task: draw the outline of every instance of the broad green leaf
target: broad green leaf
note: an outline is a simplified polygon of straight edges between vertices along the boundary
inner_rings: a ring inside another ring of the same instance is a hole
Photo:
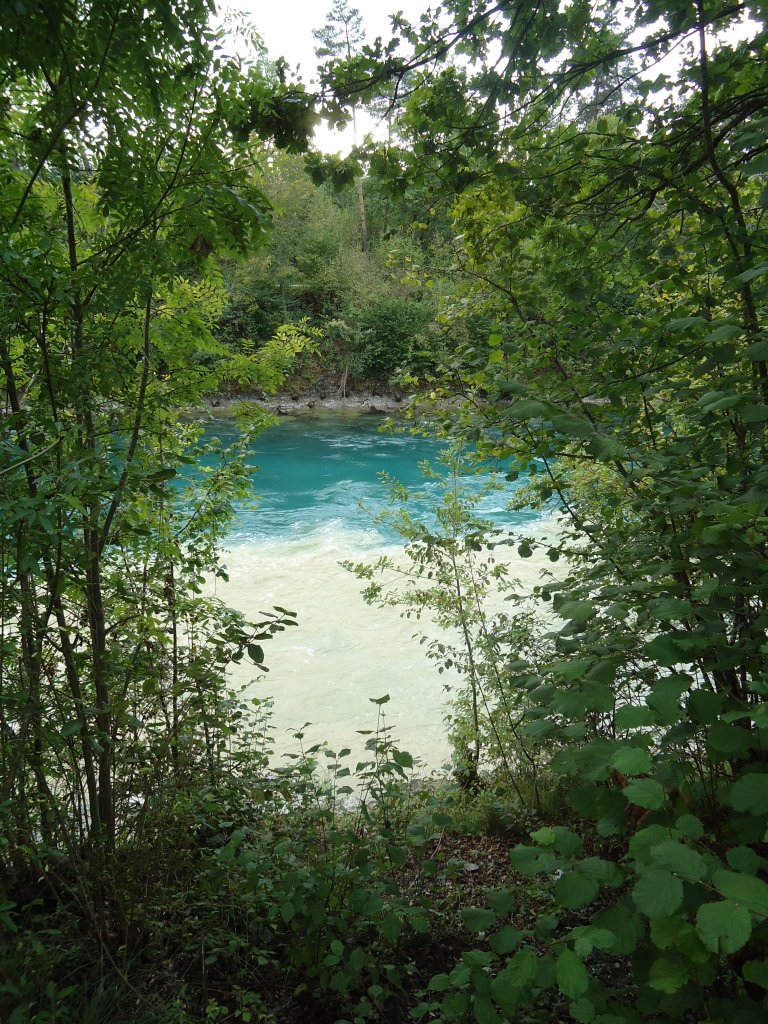
[[[491,994],[494,1001],[508,1017],[513,1017],[524,995],[526,984],[519,982],[518,976],[507,968],[498,974],[491,982]]]
[[[665,635],[657,637],[645,645],[646,654],[651,660],[656,662],[663,667],[672,667],[684,661],[684,655],[675,636]]]
[[[742,969],[742,973],[745,979],[749,982],[757,985],[764,989],[768,989],[768,958],[761,960],[751,960],[745,963]]]
[[[693,815],[689,814],[684,814],[679,817],[675,824],[678,831],[683,835],[690,838],[701,838],[704,834],[704,828],[700,819]]]
[[[480,969],[483,970],[488,967],[494,962],[494,958],[493,954],[483,949],[474,949],[461,953],[462,963],[472,970]]]
[[[768,263],[763,263],[755,266],[737,276],[735,280],[742,283],[747,283],[759,276],[768,274]]]
[[[616,935],[610,930],[593,926],[582,926],[572,930],[568,938],[573,940],[575,952],[582,958],[589,956],[594,949],[609,950],[613,948],[616,942]]]
[[[474,1018],[478,1024],[503,1024],[502,1018],[495,1010],[488,996],[479,995],[475,995],[473,999],[473,1010]]]
[[[689,316],[676,319],[669,322],[666,326],[667,330],[675,332],[683,331],[695,326],[699,326],[707,322],[705,318],[701,316]]]
[[[624,795],[628,802],[650,809],[657,809],[663,805],[665,797],[664,788],[660,783],[649,779],[636,779],[629,782],[623,789]]]
[[[647,750],[643,748],[626,745],[616,750],[611,759],[611,766],[625,775],[636,775],[645,773],[650,771],[652,766],[651,758]]]
[[[392,945],[396,944],[402,931],[402,922],[398,915],[392,913],[383,918],[379,926],[382,934],[387,941]]]
[[[731,954],[742,948],[749,939],[752,931],[752,919],[748,910],[729,900],[725,900],[713,903],[706,903],[699,907],[696,916],[696,931],[705,946],[714,953]]]
[[[632,892],[633,899],[639,910],[649,918],[666,916],[672,913],[680,907],[683,897],[683,889],[682,882],[668,871],[660,870],[650,870],[643,873],[634,886]]]
[[[596,610],[594,602],[581,600],[568,600],[559,605],[556,609],[557,613],[563,618],[579,622],[586,621],[594,614]]]
[[[573,950],[566,948],[558,955],[556,963],[556,974],[558,987],[564,996],[571,999],[575,999],[583,995],[587,990],[589,981],[586,969],[580,958]]]
[[[649,976],[649,987],[668,994],[672,994],[685,985],[689,978],[689,973],[682,961],[665,958],[660,958],[651,965]]]
[[[507,925],[490,937],[489,944],[492,950],[501,955],[508,954],[518,948],[524,937],[524,933],[511,925]]]
[[[617,709],[615,717],[616,728],[620,730],[629,729],[633,729],[654,724],[655,718],[654,714],[648,707],[629,705],[625,705]]]
[[[538,873],[554,871],[557,866],[557,859],[551,851],[539,848],[517,845],[510,853],[510,859],[512,864],[520,874],[531,876]]]
[[[502,889],[489,892],[486,896],[487,901],[494,911],[502,917],[506,917],[514,912],[516,904],[515,894],[510,889]]]
[[[527,399],[511,403],[505,410],[505,415],[512,420],[522,420],[531,418],[548,417],[555,410],[546,403],[536,399]]]
[[[493,927],[497,919],[496,913],[491,910],[476,908],[468,908],[461,911],[461,914],[464,925],[469,931],[478,932],[483,932]]]
[[[712,883],[722,895],[756,913],[768,918],[768,883],[751,875],[726,871],[720,871],[715,873],[712,879]]]
[[[768,867],[768,864],[765,859],[757,854],[751,847],[739,846],[728,850],[726,854],[726,858],[729,865],[734,871],[745,873],[751,875],[756,875],[760,869]]]
[[[730,804],[736,811],[743,811],[755,815],[768,814],[768,774],[760,773],[749,773],[736,780],[731,787],[729,797]]]
[[[669,871],[688,879],[699,880],[705,877],[707,873],[707,866],[705,860],[697,851],[682,843],[672,840],[667,840],[651,848],[650,853],[652,862],[655,866]]]
[[[594,879],[588,878],[576,870],[567,873],[555,883],[554,893],[557,903],[567,909],[577,909],[590,903],[595,897],[599,891],[599,884]]]
[[[687,619],[693,612],[693,606],[687,601],[669,597],[652,603],[649,605],[649,611],[654,618],[660,621],[678,620]]]
[[[525,949],[515,953],[499,976],[503,976],[507,984],[519,987],[530,985],[536,977],[537,969],[537,957],[531,950]]]
[[[414,764],[413,756],[408,751],[403,751],[393,750],[391,753],[392,760],[400,767],[407,769],[413,768]]]
[[[588,857],[578,863],[578,871],[587,877],[595,880],[602,886],[616,887],[622,884],[624,880],[624,871],[613,861],[595,857]]]
[[[601,911],[593,917],[593,922],[596,927],[614,935],[614,940],[610,948],[616,955],[623,956],[630,954],[635,950],[640,939],[645,934],[645,925],[640,915],[628,906],[618,905]]]
[[[734,724],[716,724],[710,728],[707,738],[707,746],[710,754],[722,755],[727,758],[745,756],[754,745],[757,740],[750,731]]]
[[[579,1024],[590,1024],[595,1020],[596,1012],[594,1004],[588,998],[581,998],[569,1004],[569,1011],[571,1018]]]
[[[555,851],[565,857],[581,856],[584,846],[583,841],[579,835],[571,830],[563,826],[557,826],[553,828],[554,836],[554,842],[553,844]]]
[[[530,833],[532,839],[537,843],[543,846],[553,846],[555,841],[556,834],[554,828],[550,826],[545,826],[538,830]]]

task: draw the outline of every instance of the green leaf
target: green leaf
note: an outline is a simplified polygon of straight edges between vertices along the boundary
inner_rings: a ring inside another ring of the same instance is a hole
[[[754,745],[756,741],[754,735],[748,730],[733,724],[716,724],[710,728],[707,738],[707,747],[710,754],[721,755],[727,758],[745,756]]]
[[[752,930],[752,920],[749,911],[728,899],[713,903],[706,903],[699,907],[696,916],[696,932],[706,947],[713,953],[731,954],[742,948],[749,940]]]
[[[595,926],[613,935],[614,940],[610,947],[615,954],[621,956],[628,955],[634,951],[640,939],[645,933],[645,925],[639,914],[628,907],[621,905],[602,910],[592,918]]]
[[[592,1024],[596,1017],[596,1010],[594,1004],[587,998],[581,998],[569,1004],[569,1011],[571,1018],[579,1024]]]
[[[545,826],[530,834],[531,838],[537,843],[543,846],[553,846],[555,841],[556,834],[554,828],[550,826]]]
[[[599,885],[597,881],[586,877],[576,870],[567,873],[555,883],[554,893],[557,903],[567,909],[577,909],[590,903],[595,897],[599,891]]]
[[[699,880],[705,877],[707,873],[707,867],[703,857],[696,851],[690,847],[674,840],[668,840],[653,846],[650,850],[651,861],[656,867],[661,868],[692,880]]]
[[[480,1024],[503,1024],[502,1019],[493,1007],[491,1001],[487,996],[475,995],[473,999],[473,1011],[475,1020]]]
[[[387,941],[392,945],[396,945],[402,930],[402,922],[398,915],[391,913],[382,920],[379,927],[382,934]]]
[[[505,978],[505,982],[516,987],[526,986],[533,982],[537,973],[537,957],[531,950],[526,949],[516,952],[499,976]]]
[[[589,982],[587,972],[581,960],[573,950],[566,948],[559,955],[556,962],[556,974],[558,987],[563,995],[571,999],[575,999],[583,995],[587,990]]]
[[[571,830],[563,826],[557,826],[553,829],[554,835],[554,840],[553,845],[556,852],[566,857],[580,856],[583,852],[584,844],[580,836]]]
[[[650,772],[652,765],[651,757],[646,749],[627,745],[616,750],[611,758],[611,766],[624,775],[634,775]]]
[[[613,861],[595,857],[587,857],[578,864],[578,870],[587,877],[595,880],[602,886],[616,887],[624,883],[624,871]]]
[[[759,986],[764,989],[768,989],[768,960],[764,959],[762,961],[752,960],[745,963],[742,969],[743,977],[749,982]]]
[[[475,932],[484,932],[492,928],[497,919],[496,913],[491,910],[476,908],[468,908],[461,911],[464,926],[470,931]]]
[[[768,814],[768,775],[760,773],[749,773],[736,780],[730,788],[729,799],[731,805],[735,810],[757,815]]]
[[[524,937],[524,933],[511,925],[507,925],[501,929],[490,938],[489,943],[491,949],[498,954],[503,955],[508,954],[518,948]]]
[[[489,904],[500,916],[505,917],[513,913],[516,905],[516,901],[514,893],[508,888],[489,892],[486,897]]]
[[[525,991],[525,983],[521,983],[515,973],[506,968],[491,980],[491,993],[495,1002],[509,1018],[514,1016]],[[534,974],[535,978],[535,963],[534,966]]]
[[[668,331],[676,332],[686,330],[690,327],[699,326],[708,322],[703,316],[689,316],[670,321],[666,326]]]
[[[579,622],[585,621],[595,614],[596,608],[594,602],[582,600],[568,600],[556,607],[557,614],[566,619]]]
[[[510,853],[510,859],[512,864],[520,874],[530,876],[544,872],[552,872],[557,866],[557,860],[553,853],[546,849],[517,845]]]
[[[669,994],[674,993],[686,984],[689,978],[689,974],[684,962],[667,958],[660,958],[651,965],[649,976],[649,986],[654,989]]]
[[[405,769],[413,768],[414,764],[413,756],[409,752],[394,750],[391,753],[391,757],[394,763]]]
[[[505,410],[505,415],[512,420],[522,420],[532,418],[548,417],[553,410],[548,404],[536,399],[528,399],[511,403]]]
[[[751,875],[756,875],[760,869],[768,867],[768,862],[762,857],[757,854],[752,848],[744,846],[734,847],[727,851],[726,858],[729,865],[734,871],[745,873]]]
[[[248,656],[255,664],[260,665],[264,662],[264,653],[263,649],[260,645],[251,643],[247,647]]]
[[[683,889],[682,882],[668,871],[652,869],[643,873],[633,888],[632,897],[639,910],[649,918],[667,916],[679,908],[683,899]]]
[[[663,786],[654,780],[646,779],[631,780],[624,789],[623,793],[628,802],[650,809],[657,809],[663,805],[665,798],[665,792]]]
[[[645,645],[646,654],[651,660],[663,667],[672,667],[685,660],[683,653],[678,645],[676,637],[671,635],[663,635],[655,638]]]
[[[292,920],[296,912],[295,906],[290,902],[285,902],[281,904],[280,911],[283,920],[287,925]]]
[[[615,717],[615,722],[617,730],[633,729],[652,725],[655,721],[655,717],[652,711],[647,707],[641,706],[625,705],[617,709]]]
[[[768,917],[768,883],[749,874],[720,871],[715,873],[712,880],[713,884],[722,895],[756,913]]]
[[[693,612],[693,608],[690,602],[670,597],[657,601],[652,602],[649,606],[649,610],[652,616],[659,621],[680,620],[687,619]]]
[[[82,730],[84,724],[82,719],[78,719],[74,720],[71,720],[64,724],[61,730],[61,736],[68,737],[77,734]]]
[[[757,265],[742,273],[736,276],[733,280],[743,283],[747,283],[757,277],[768,273],[768,263],[763,263]]]
[[[704,834],[704,828],[702,822],[696,816],[689,814],[684,814],[679,817],[675,824],[678,831],[683,835],[690,838],[701,838]]]
[[[574,941],[574,949],[580,957],[584,958],[590,955],[594,948],[609,950],[613,948],[616,942],[616,935],[610,930],[593,926],[581,926],[572,930],[568,938]]]

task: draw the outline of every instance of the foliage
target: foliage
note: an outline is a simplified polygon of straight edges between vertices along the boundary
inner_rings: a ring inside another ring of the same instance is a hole
[[[768,419],[765,7],[758,2],[615,5],[450,0],[388,46],[380,41],[323,69],[342,101],[403,97],[401,117],[386,149],[370,159],[380,187],[413,194],[427,211],[439,186],[454,193],[456,285],[441,280],[442,325],[453,333],[440,381],[431,380],[435,423],[530,476],[526,492],[537,508],[562,510],[552,579],[536,590],[550,615],[543,644],[526,645],[481,603],[458,601],[467,580],[486,580],[472,556],[490,538],[450,491],[442,536],[402,519],[412,539],[410,574],[430,605],[472,634],[460,657],[477,665],[468,702],[473,739],[502,761],[509,749],[551,750],[550,768],[569,792],[572,820],[541,825],[510,854],[518,878],[461,910],[475,948],[440,952],[456,963],[434,974],[412,1016],[444,1021],[548,1020],[566,1014],[580,1023],[764,1019],[768,930],[766,716],[766,426]],[[262,642],[294,621],[284,608],[254,624],[199,594],[233,503],[247,486],[239,452],[197,492],[178,493],[178,467],[197,457],[195,431],[182,430],[172,409],[247,373],[274,386],[302,332],[259,331],[241,329],[264,291],[259,280],[241,304],[227,346],[212,331],[224,311],[220,278],[206,257],[248,252],[266,231],[269,205],[255,179],[251,132],[296,150],[304,146],[314,114],[301,90],[261,67],[230,63],[205,25],[206,3],[59,2],[11,7],[1,29],[0,357],[7,399],[1,459],[0,907],[12,971],[1,992],[10,1020],[113,1018],[125,1009],[126,976],[174,994],[159,1013],[215,1020],[269,1015],[260,993],[281,976],[358,1020],[403,1011],[420,941],[429,942],[427,845],[447,821],[425,796],[423,818],[393,781],[413,764],[383,733],[358,771],[365,799],[341,814],[347,754],[329,751],[331,790],[317,789],[313,761],[271,778],[264,768],[267,747],[223,677],[230,660],[264,661]],[[344,250],[331,236],[338,209],[326,192],[315,194],[326,223],[281,264],[283,311],[294,283],[312,282],[288,318],[295,325],[307,312],[343,324],[343,366],[364,338],[377,374],[407,368],[432,313],[388,284],[357,301],[384,262],[354,286],[337,270]],[[421,254],[399,247],[408,287],[421,277]],[[491,682],[495,711],[481,728],[479,695]],[[514,700],[514,729],[498,730],[502,700]],[[518,898],[536,892],[538,921],[524,918]],[[541,541],[515,536],[518,555],[528,558]],[[404,890],[414,864],[423,888]],[[193,962],[195,995],[185,999]]]
[[[432,324],[437,311],[432,282],[422,285],[415,270],[430,259],[421,255],[421,239],[415,242],[404,234],[395,239],[375,239],[370,252],[360,250],[350,195],[333,195],[329,189],[311,184],[302,161],[294,157],[271,155],[266,169],[258,180],[273,205],[273,227],[265,247],[242,262],[228,262],[222,268],[228,296],[215,332],[224,352],[253,355],[284,322],[307,322],[322,333],[320,359],[299,361],[296,374],[326,389],[329,377],[340,391],[369,382],[387,384],[397,371],[423,376],[435,367],[443,343]],[[383,226],[379,221],[379,201],[373,206],[377,235]],[[407,220],[408,210],[400,215]]]
[[[450,718],[457,777],[469,792],[480,786],[480,773],[493,775],[497,786],[502,778],[518,798],[520,810],[539,805],[539,776],[546,759],[534,740],[523,737],[520,731],[528,703],[525,689],[510,687],[510,669],[517,664],[545,661],[540,626],[521,604],[511,615],[501,609],[520,588],[504,559],[505,541],[493,524],[479,515],[478,507],[491,490],[502,489],[489,478],[481,485],[478,468],[470,455],[455,447],[442,451],[437,470],[425,463],[422,468],[431,491],[421,495],[410,493],[398,482],[390,480],[390,507],[378,517],[405,541],[405,562],[385,554],[373,564],[344,564],[361,579],[369,582],[362,594],[367,602],[403,608],[402,616],[419,621],[429,657],[439,662],[440,668],[459,672],[464,682],[459,692],[452,693]],[[433,519],[416,519],[408,508],[419,498],[427,501]]]
[[[399,367],[410,367],[419,360],[417,354],[426,346],[423,337],[427,324],[431,318],[429,307],[412,302],[407,303],[398,298],[383,297],[377,301],[367,303],[357,314],[358,329],[364,334],[366,343],[363,355],[363,372],[375,377],[388,377]]]
[[[205,780],[213,787],[231,765],[239,718],[225,683],[226,666],[244,657],[261,666],[264,641],[294,621],[279,611],[254,624],[201,593],[207,575],[220,573],[217,548],[237,500],[250,490],[243,455],[248,433],[201,486],[184,487],[180,468],[199,459],[198,429],[181,426],[176,410],[195,403],[234,372],[275,381],[285,371],[285,353],[303,342],[294,331],[246,365],[224,352],[211,333],[224,305],[220,277],[207,258],[212,251],[235,253],[260,242],[267,223],[267,202],[253,183],[250,134],[256,128],[285,145],[305,144],[312,113],[306,95],[222,56],[221,40],[206,28],[207,4],[195,1],[154,5],[103,1],[13,6],[0,32],[1,67],[0,350],[5,397],[0,467],[1,510],[0,649],[0,884],[4,930],[25,934],[31,920],[36,934],[29,958],[14,959],[19,972],[3,978],[3,1019],[22,1020],[34,993],[46,993],[39,1012],[82,996],[83,1019],[110,1006],[109,992],[88,996],[62,979],[79,977],[67,936],[84,935],[78,954],[112,974],[117,956],[131,958],[142,941],[135,921],[145,910],[119,881],[152,855],[145,824],[173,791],[185,793]],[[52,948],[62,942],[58,979],[38,985]]]
[[[382,74],[418,76],[403,105],[399,132],[408,145],[383,157],[395,189],[437,174],[456,193],[455,216],[465,286],[446,310],[450,317],[469,312],[492,319],[489,335],[456,351],[437,398],[466,397],[456,416],[437,410],[433,419],[534,474],[528,493],[543,508],[554,498],[564,511],[561,569],[538,593],[557,615],[550,663],[520,665],[510,683],[526,687],[530,704],[523,732],[555,746],[554,768],[571,788],[574,810],[597,836],[614,838],[614,860],[594,862],[571,834],[541,830],[512,856],[523,874],[564,872],[555,888],[558,923],[549,936],[522,939],[514,951],[484,953],[438,982],[446,998],[422,1008],[437,1019],[492,1021],[528,1013],[551,991],[577,1021],[762,1019],[767,1005],[761,978],[766,964],[765,579],[766,269],[765,200],[765,11],[760,3],[727,8],[701,0],[693,4],[643,4],[619,17],[617,5],[451,4],[406,33],[415,47],[411,57],[372,52],[338,65],[338,88],[365,94]],[[632,973],[603,970],[606,960],[631,955]],[[537,542],[521,536],[520,552],[530,555]],[[586,922],[567,930],[572,909]],[[463,59],[439,62],[454,48]],[[501,920],[491,907],[482,921]]]

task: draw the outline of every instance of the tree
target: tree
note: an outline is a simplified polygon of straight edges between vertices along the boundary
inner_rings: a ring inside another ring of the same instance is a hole
[[[340,58],[350,60],[365,40],[362,18],[358,9],[349,6],[346,0],[334,0],[334,4],[326,16],[326,23],[322,28],[313,30],[313,35],[320,44],[315,50],[317,58]],[[361,241],[363,250],[368,251],[368,232],[362,176],[358,173],[355,177],[355,186],[357,191]],[[356,111],[353,105],[352,114],[355,147],[357,145],[357,132]]]
[[[81,881],[87,876],[88,910],[97,935],[126,913],[109,885],[117,840],[132,834],[168,776],[180,784],[220,756],[225,727],[223,670],[228,660],[247,651],[260,661],[256,635],[268,636],[277,617],[260,629],[215,604],[197,601],[202,574],[217,570],[215,539],[245,481],[239,462],[217,475],[188,517],[178,511],[173,478],[195,444],[194,431],[178,428],[176,413],[226,378],[232,366],[211,332],[224,304],[221,281],[209,253],[243,252],[264,238],[269,206],[253,181],[252,131],[291,147],[305,146],[313,115],[304,93],[224,57],[220,39],[207,28],[208,3],[198,0],[147,5],[121,0],[62,1],[6,10],[0,40],[0,174],[4,186],[0,215],[0,356],[5,390],[4,439],[0,453],[2,656],[0,663],[0,800],[5,844],[0,855],[6,885],[27,860],[39,866],[50,853],[67,858]]]
[[[614,845],[615,864],[582,857],[579,838],[543,828],[512,856],[521,873],[563,871],[554,893],[561,907],[587,915],[586,931],[554,928],[548,953],[532,962],[533,946],[497,960],[489,996],[476,996],[476,1019],[516,1015],[551,983],[569,1003],[575,1020],[673,1020],[688,1012],[725,1019],[736,1012],[758,1017],[765,1012],[764,988],[754,983],[765,955],[764,835],[768,814],[764,726],[767,531],[764,497],[767,404],[765,173],[765,69],[757,59],[766,44],[765,10],[758,3],[729,8],[702,0],[692,4],[642,4],[619,36],[613,18],[617,5],[444,4],[441,16],[411,32],[416,51],[410,58],[371,54],[340,70],[340,88],[358,97],[376,88],[376,74],[420,75],[404,104],[400,128],[410,146],[388,156],[395,185],[437,174],[454,192],[458,258],[466,282],[452,309],[481,311],[494,322],[483,344],[457,345],[439,397],[464,396],[460,414],[434,416],[519,472],[532,473],[531,499],[543,506],[554,499],[565,518],[556,555],[568,554],[556,579],[538,590],[559,616],[548,666],[522,665],[509,680],[535,698],[524,731],[553,745],[553,767],[570,785],[576,810]],[[601,980],[591,958],[593,949],[634,954],[632,985]],[[608,114],[589,113],[592,85],[619,77],[634,86]],[[656,63],[677,51],[676,70],[659,74]],[[528,556],[536,541],[522,537],[519,554]],[[601,889],[611,908],[594,905]]]

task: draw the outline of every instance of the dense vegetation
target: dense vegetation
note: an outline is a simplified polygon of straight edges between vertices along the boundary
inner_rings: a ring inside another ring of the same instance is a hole
[[[118,0],[15,4],[1,24],[0,350],[6,393],[0,486],[3,509],[0,662],[0,1007],[8,1021],[402,1021],[763,1022],[768,1011],[767,531],[768,341],[765,336],[768,85],[764,4],[715,2],[618,4],[451,1],[413,27],[397,21],[398,42],[332,51],[318,103],[329,114],[385,98],[392,118],[388,145],[360,147],[353,162],[299,158],[315,117],[313,100],[260,54],[252,66],[228,60],[199,0],[145,5]],[[216,546],[248,481],[236,450],[202,492],[178,500],[177,469],[198,457],[197,435],[175,412],[225,388],[277,390],[295,358],[307,384],[393,381],[427,386],[410,424],[454,439],[437,531],[391,511],[408,545],[400,590],[386,590],[375,566],[358,566],[370,600],[433,608],[459,639],[431,653],[463,667],[467,685],[453,720],[459,789],[412,786],[413,754],[396,749],[381,711],[365,764],[348,765],[349,752],[315,748],[285,771],[270,765],[268,712],[227,690],[226,665],[245,657],[262,666],[265,640],[295,622],[284,608],[253,624],[200,593],[206,574],[220,572]],[[465,445],[528,479],[519,501],[557,511],[559,528],[547,538],[493,534],[461,490]],[[544,550],[553,568],[531,597],[518,597],[505,563]],[[508,599],[504,615],[493,611],[495,589]],[[344,810],[352,779],[362,797]]]

